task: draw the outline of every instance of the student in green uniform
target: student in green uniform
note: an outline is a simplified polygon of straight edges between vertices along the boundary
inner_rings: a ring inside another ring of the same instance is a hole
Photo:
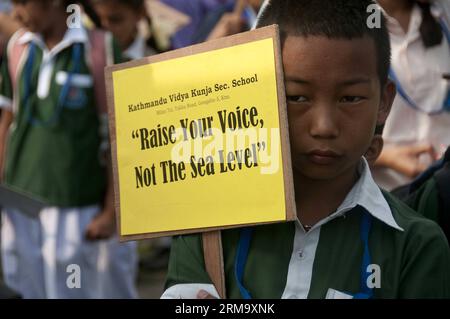
[[[372,143],[376,128],[385,122],[395,95],[395,86],[387,79],[390,60],[390,46],[384,18],[379,28],[369,28],[367,24],[373,2],[369,0],[272,0],[265,6],[258,23],[259,27],[275,23],[280,24],[296,202],[298,220],[293,222],[222,231],[223,251],[227,298],[450,298],[450,251],[443,233],[435,223],[425,219],[379,188],[373,180],[365,156],[372,161],[381,151],[380,143]],[[164,298],[209,297],[218,295],[205,269],[201,235],[176,236],[173,245]]]
[[[119,297],[128,298],[136,296],[134,281],[136,258],[132,244],[119,244],[115,233],[114,212],[112,196],[112,182],[108,177],[106,149],[101,149],[107,141],[104,79],[100,77],[106,64],[121,60],[119,51],[114,44],[110,35],[97,31],[88,31],[82,26],[68,27],[66,8],[72,1],[54,0],[22,0],[13,2],[16,14],[27,29],[16,32],[9,42],[6,56],[1,68],[2,80],[0,92],[0,105],[3,110],[0,123],[0,155],[0,162],[3,169],[3,182],[15,190],[31,195],[44,201],[47,205],[35,219],[27,217],[14,207],[5,207],[2,216],[2,258],[4,277],[7,284],[27,298],[86,298]]]

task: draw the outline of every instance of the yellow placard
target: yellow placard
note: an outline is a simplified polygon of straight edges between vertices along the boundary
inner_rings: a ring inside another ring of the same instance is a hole
[[[271,36],[221,48],[184,56],[119,68],[111,70],[114,112],[114,148],[116,188],[116,199],[118,204],[120,231],[121,236],[158,233],[173,233],[241,225],[283,221],[288,219],[286,203],[286,161],[282,152],[282,132],[279,124],[286,120],[279,115],[279,85],[277,75],[275,38]]]

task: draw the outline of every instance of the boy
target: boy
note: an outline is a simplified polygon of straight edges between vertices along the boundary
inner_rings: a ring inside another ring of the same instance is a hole
[[[258,23],[259,27],[277,23],[281,31],[294,181],[298,220],[291,223],[267,225],[238,230],[227,230],[222,233],[227,298],[449,298],[450,294],[450,252],[445,238],[436,224],[423,218],[377,187],[372,178],[364,154],[374,160],[382,148],[373,146],[372,142],[376,128],[383,125],[389,112],[396,88],[387,78],[390,59],[389,41],[384,19],[380,28],[369,29],[367,24],[369,0],[272,0],[265,8]],[[179,236],[174,240],[164,298],[196,297],[203,298],[217,295],[205,270],[203,259],[201,235]],[[250,243],[247,253],[244,248],[246,241]]]
[[[104,82],[98,81],[98,71],[102,72],[106,61],[120,61],[120,54],[113,44],[112,38],[103,33],[89,33],[84,27],[68,28],[66,9],[71,0],[13,0],[15,13],[28,31],[20,30],[10,39],[6,56],[1,68],[0,105],[2,112],[0,126],[0,167],[4,169],[3,182],[15,189],[43,200],[48,206],[41,210],[37,218],[33,219],[22,214],[18,209],[6,207],[2,215],[2,260],[5,282],[25,298],[129,298],[136,297],[134,282],[136,259],[133,243],[119,244],[114,234],[115,230],[111,180],[107,176],[107,169],[102,148],[107,137],[102,127],[106,115],[99,92],[104,94]],[[99,45],[103,40],[104,46]]]
[[[91,2],[96,13],[100,20],[102,28],[111,32],[117,41],[122,51],[123,57],[128,60],[140,59],[140,58],[162,52],[157,43],[153,31],[151,21],[147,14],[144,0],[93,0]],[[148,37],[144,36],[141,25],[143,21],[150,34]]]

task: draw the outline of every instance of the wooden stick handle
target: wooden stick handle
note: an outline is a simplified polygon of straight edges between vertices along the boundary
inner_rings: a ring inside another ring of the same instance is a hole
[[[207,272],[209,275],[211,280],[219,294],[222,299],[226,299],[225,278],[224,269],[223,254],[221,238],[221,231],[213,231],[211,232],[204,232],[202,235],[203,247],[205,264]]]

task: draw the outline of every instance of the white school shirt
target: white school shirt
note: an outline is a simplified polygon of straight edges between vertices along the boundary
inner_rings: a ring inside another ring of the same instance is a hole
[[[442,78],[442,73],[450,73],[450,48],[445,34],[440,45],[425,49],[420,37],[419,28],[422,21],[421,9],[415,4],[412,13],[407,34],[395,19],[386,15],[392,51],[392,67],[403,88],[416,104],[426,110],[434,110],[438,107],[441,107],[450,87],[450,82]],[[383,135],[386,146],[395,145],[412,145],[424,142],[431,143],[440,154],[450,143],[450,112],[432,116],[415,110],[397,93],[391,111],[387,120]],[[380,186],[389,190],[410,182],[409,178],[391,169],[375,167],[373,171],[374,178]],[[433,2],[432,13],[435,17],[444,19],[448,29],[450,29],[450,0],[437,0]],[[420,159],[427,164],[431,164],[431,160],[427,156]]]
[[[157,54],[157,52],[151,48],[147,46],[145,38],[142,35],[138,34],[132,44],[123,52],[123,56],[128,59],[133,60],[139,59],[144,57],[153,55]]]

